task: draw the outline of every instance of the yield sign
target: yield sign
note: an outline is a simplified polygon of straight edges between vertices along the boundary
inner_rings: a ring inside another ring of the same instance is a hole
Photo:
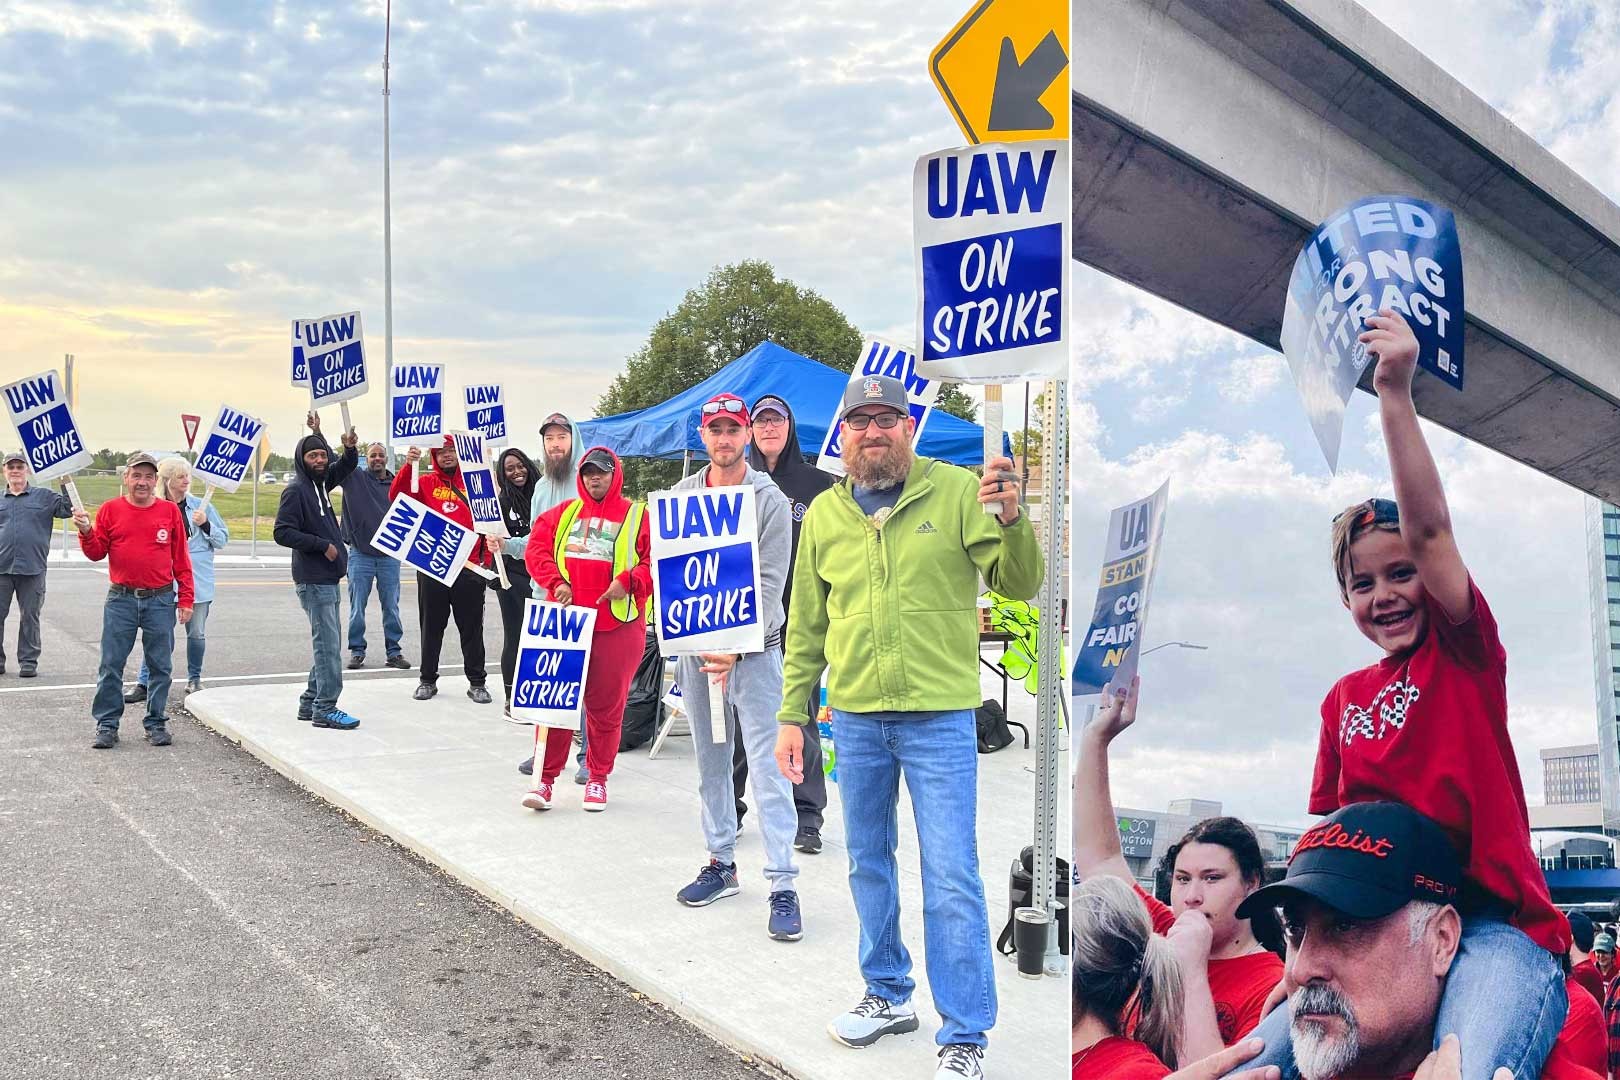
[[[181,414],[182,424],[187,443],[188,450],[193,449],[196,435],[199,429],[201,417],[193,414]]]
[[[978,0],[932,52],[929,67],[935,85],[967,139],[975,144],[987,141],[1007,142],[1069,138],[1069,105],[1068,52],[1069,12],[1067,0]]]

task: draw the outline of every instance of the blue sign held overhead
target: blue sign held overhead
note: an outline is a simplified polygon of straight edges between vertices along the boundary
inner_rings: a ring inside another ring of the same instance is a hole
[[[1081,697],[1103,693],[1104,688],[1126,687],[1134,677],[1163,527],[1168,494],[1168,481],[1149,497],[1115,509],[1111,516],[1093,615],[1083,637],[1078,641],[1071,688],[1072,696]]]
[[[504,444],[507,440],[503,385],[498,384],[477,384],[464,387],[464,401],[467,427],[481,434],[485,442],[491,444]]]
[[[313,409],[361,397],[369,389],[360,313],[356,311],[313,319],[296,321],[293,325],[295,348],[301,349],[307,368]]]
[[[444,428],[443,405],[444,365],[430,364],[401,364],[394,367],[389,388],[390,444],[394,446],[438,447],[442,442]]]
[[[1371,358],[1357,338],[1366,328],[1365,319],[1383,309],[1397,310],[1412,328],[1419,345],[1418,364],[1458,390],[1464,385],[1464,290],[1462,258],[1453,215],[1443,207],[1408,196],[1374,196],[1349,205],[1318,227],[1295,260],[1286,300],[1281,343],[1313,429],[1331,468],[1336,470],[1345,406]]]
[[[914,230],[917,253],[919,373],[928,377],[995,383],[1027,379],[1067,378],[1067,325],[1069,148],[1067,142],[1048,140],[1015,144],[991,144],[939,152],[919,159],[914,174]]]

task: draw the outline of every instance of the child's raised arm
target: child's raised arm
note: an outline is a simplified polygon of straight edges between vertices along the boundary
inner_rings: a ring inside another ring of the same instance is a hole
[[[1456,545],[1442,483],[1420,428],[1411,392],[1419,346],[1408,323],[1397,310],[1385,309],[1366,320],[1369,328],[1358,337],[1377,361],[1374,381],[1400,518],[1401,535],[1412,554],[1424,587],[1456,624],[1464,621],[1473,614],[1472,593],[1468,571]]]

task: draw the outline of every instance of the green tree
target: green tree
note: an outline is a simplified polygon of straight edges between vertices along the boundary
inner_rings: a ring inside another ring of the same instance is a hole
[[[977,422],[978,403],[962,390],[958,384],[943,383],[935,403],[935,408],[970,422]]]
[[[859,354],[862,335],[837,308],[819,294],[777,277],[770,263],[752,260],[715,268],[701,286],[688,292],[676,309],[655,323],[645,344],[632,355],[597,405],[598,416],[650,407],[697,384],[766,339],[836,368],[851,369]],[[673,484],[680,476],[681,462],[644,460],[626,461],[626,492],[637,495]]]

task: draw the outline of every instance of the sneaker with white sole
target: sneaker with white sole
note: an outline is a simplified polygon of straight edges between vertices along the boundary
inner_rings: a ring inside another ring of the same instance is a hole
[[[984,1073],[982,1064],[983,1048],[975,1044],[953,1043],[941,1048],[938,1055],[939,1063],[935,1075],[935,1080],[984,1080]]]
[[[551,808],[553,796],[553,784],[541,782],[535,789],[530,791],[523,796],[521,803],[524,807],[538,811],[545,811]]]
[[[583,809],[588,812],[600,812],[606,809],[608,800],[605,781],[592,780],[585,785],[585,792],[583,798]]]
[[[918,1030],[919,1023],[914,1007],[909,1001],[896,1003],[875,995],[868,994],[852,1009],[836,1018],[829,1024],[829,1033],[837,1041],[847,1046],[861,1048],[871,1045],[886,1035],[908,1033]]]
[[[713,859],[698,871],[697,878],[677,893],[677,900],[684,905],[690,907],[706,906],[720,899],[737,894],[740,890],[735,864],[722,864]]]

